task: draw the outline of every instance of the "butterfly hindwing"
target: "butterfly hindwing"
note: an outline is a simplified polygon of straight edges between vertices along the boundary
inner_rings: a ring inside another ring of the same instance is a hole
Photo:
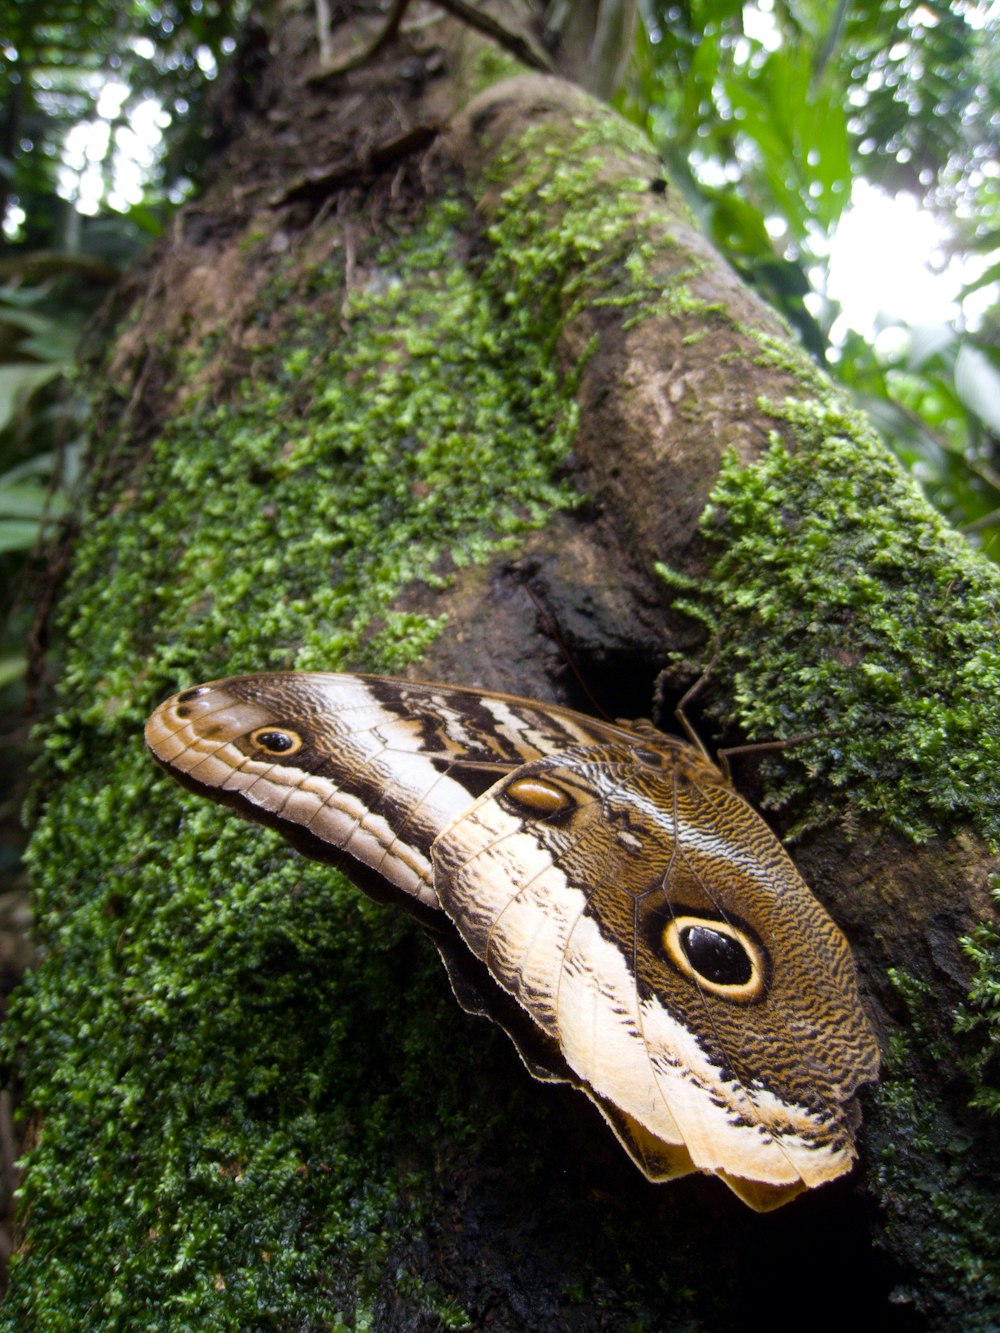
[[[523,766],[483,796],[438,837],[431,852],[440,901],[470,948],[558,1045],[568,1065],[647,1174],[676,1175],[686,1154],[691,1166],[796,1192],[842,1173],[854,1157],[842,1103],[875,1069],[874,1045],[860,1008],[847,944],[767,829],[706,762],[647,743],[643,747],[581,748]],[[752,843],[726,834],[748,815],[755,820]],[[695,963],[708,950],[704,976],[683,950],[693,931]],[[823,1041],[832,1019],[837,1040]]]

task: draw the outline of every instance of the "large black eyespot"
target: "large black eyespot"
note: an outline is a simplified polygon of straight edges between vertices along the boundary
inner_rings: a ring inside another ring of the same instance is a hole
[[[284,758],[294,754],[300,749],[303,743],[302,738],[298,733],[287,728],[270,726],[257,728],[249,737],[251,744],[269,754]]]
[[[721,986],[744,985],[751,979],[753,970],[751,960],[742,944],[732,937],[704,926],[690,926],[680,931],[680,943],[693,969],[701,976],[707,980]]]
[[[725,921],[685,914],[676,916],[669,921],[663,931],[662,941],[667,956],[679,970],[706,991],[717,996],[748,1003],[763,997],[767,972],[762,947],[747,931]]]

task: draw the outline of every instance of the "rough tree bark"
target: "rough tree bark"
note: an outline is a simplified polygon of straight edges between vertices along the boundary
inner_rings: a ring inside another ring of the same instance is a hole
[[[34,815],[38,926],[47,956],[16,998],[10,1047],[19,1043],[31,1120],[20,1247],[5,1308],[9,1328],[713,1329],[744,1326],[748,1308],[777,1327],[876,1313],[885,1329],[995,1327],[1000,1308],[995,1123],[989,1117],[997,936],[988,882],[997,869],[997,574],[931,513],[876,441],[693,228],[651,149],[609,110],[555,77],[523,76],[488,38],[430,10],[364,68],[315,78],[315,45],[303,17],[247,33],[220,109],[215,182],[119,296],[117,337],[101,370],[90,501],[61,618],[56,689]],[[646,715],[662,668],[669,700],[715,651],[704,730],[727,739],[823,734],[737,776],[745,793],[772,806],[802,871],[852,941],[886,1057],[882,1081],[863,1095],[862,1162],[852,1176],[765,1218],[751,1214],[710,1179],[645,1184],[579,1095],[533,1083],[501,1034],[460,1011],[421,931],[272,838],[173,788],[142,752],[141,721],[159,698],[190,681],[280,666],[401,671],[582,705],[567,659],[613,716]]]

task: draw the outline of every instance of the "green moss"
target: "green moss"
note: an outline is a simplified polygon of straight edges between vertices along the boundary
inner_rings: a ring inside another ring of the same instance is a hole
[[[650,210],[648,170],[656,165],[644,137],[624,120],[597,114],[557,126],[548,121],[528,129],[492,162],[488,177],[504,189],[490,238],[496,242],[502,235],[522,247],[523,272],[534,280],[509,294],[508,300],[537,299],[537,294],[551,290],[554,276],[561,271],[563,316],[568,319],[582,311],[613,307],[623,312],[625,330],[644,318],[702,314],[722,308],[692,294],[686,282],[702,271],[703,263],[689,259],[684,270],[665,276],[663,260],[671,245],[661,210]],[[634,163],[636,175],[609,174],[609,160]],[[567,271],[564,257],[569,250],[576,256],[573,267]],[[538,228],[538,209],[546,210],[544,230]]]
[[[916,1304],[934,1327],[993,1330],[1000,1296],[1000,1209],[991,1175],[977,1167],[976,1144],[927,1093],[926,1086],[914,1070],[937,1056],[927,1043],[933,1026],[928,1016],[931,989],[921,980],[897,969],[892,980],[908,1011],[909,1023],[892,1036],[879,1084],[872,1094],[874,1112],[866,1117],[866,1144],[875,1158],[871,1176],[884,1205],[884,1244],[920,1276],[920,1290],[898,1289],[893,1298],[900,1304]]]
[[[995,922],[981,922],[960,944],[972,968],[972,980],[967,1000],[956,1015],[956,1028],[959,1033],[971,1033],[975,1039],[972,1051],[966,1062],[966,1069],[975,1090],[970,1104],[994,1116],[1000,1115],[1000,1089],[997,1078],[997,1063],[1000,1058],[1000,929]],[[991,890],[994,900],[1000,904],[1000,877],[994,877]]]
[[[466,1065],[440,1031],[472,1026],[478,1053],[494,1038],[455,1007],[429,945],[400,917],[368,903],[331,871],[293,856],[282,841],[184,793],[154,768],[140,741],[143,718],[166,692],[218,675],[277,667],[398,669],[419,657],[444,621],[394,608],[395,598],[413,583],[438,584],[577,498],[559,474],[575,429],[574,376],[555,369],[555,340],[574,304],[623,300],[636,279],[633,186],[593,195],[591,165],[547,158],[530,186],[514,171],[483,247],[469,245],[469,207],[452,199],[431,207],[417,232],[357,256],[357,284],[344,301],[342,265],[286,266],[262,289],[255,325],[236,341],[215,332],[175,370],[189,389],[183,408],[135,461],[131,437],[101,440],[105,475],[124,478],[94,491],[63,613],[64,672],[42,762],[32,854],[38,923],[48,956],[15,997],[7,1030],[8,1055],[26,1047],[27,1104],[43,1128],[24,1183],[27,1242],[15,1260],[4,1327],[201,1330],[367,1326],[388,1250],[421,1223],[405,1200],[406,1176],[485,1131],[469,1118]],[[437,1290],[410,1298],[457,1328],[466,1316]],[[232,348],[253,346],[237,370]]]
[[[755,364],[776,369],[794,377],[806,394],[811,392],[820,402],[826,402],[830,396],[830,385],[814,360],[806,351],[780,315],[774,312],[774,318],[788,330],[786,337],[776,336],[770,332],[741,324],[737,326],[742,334],[753,341],[758,349],[754,357]]]
[[[515,57],[499,45],[485,44],[476,50],[468,91],[469,99],[508,78],[526,73],[525,66]]]
[[[397,1276],[396,1289],[399,1294],[412,1302],[416,1302],[437,1320],[437,1327],[441,1330],[470,1330],[476,1327],[475,1323],[459,1304],[449,1298],[433,1283],[429,1283],[417,1273],[405,1272]]]
[[[780,425],[765,456],[746,469],[732,456],[723,467],[702,530],[719,552],[702,592],[681,604],[712,627],[720,652],[713,676],[728,685],[730,706],[751,738],[763,740],[822,733],[789,752],[779,771],[800,763],[843,793],[843,799],[921,841],[955,825],[971,825],[993,844],[1000,840],[1000,725],[995,703],[1000,689],[1000,650],[988,628],[998,623],[1000,575],[938,517],[867,428],[828,400],[764,405]],[[788,777],[772,788],[771,801],[785,800],[798,793],[799,783]]]
[[[543,321],[547,343],[558,316],[551,303],[497,313],[495,285],[518,286],[516,262],[499,248],[482,275],[454,260],[464,214],[451,203],[436,209],[419,236],[379,255],[340,315],[347,336],[334,336],[331,300],[307,300],[310,285],[328,286],[336,301],[342,275],[336,268],[279,280],[262,298],[262,321],[294,315],[255,355],[254,371],[223,406],[199,396],[154,445],[140,496],[113,499],[113,507],[95,516],[88,540],[76,555],[79,587],[110,571],[100,590],[80,604],[69,628],[76,652],[67,671],[67,689],[130,696],[136,675],[156,671],[164,688],[187,675],[277,666],[402,665],[420,653],[440,624],[385,614],[393,598],[409,583],[439,581],[452,565],[489,554],[503,537],[538,523],[552,508],[574,502],[570,489],[552,478],[576,427],[572,378],[561,379],[538,346],[538,321]],[[198,383],[199,371],[188,365],[187,379]],[[155,619],[155,644],[144,626]]]

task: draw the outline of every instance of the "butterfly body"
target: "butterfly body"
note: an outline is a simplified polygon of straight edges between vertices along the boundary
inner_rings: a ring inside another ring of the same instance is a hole
[[[752,1207],[769,1208],[848,1169],[853,1161],[854,1091],[877,1073],[878,1050],[860,1005],[849,946],[766,825],[698,749],[648,727],[603,723],[566,709],[500,694],[386,678],[320,673],[266,673],[223,680],[182,692],[160,706],[147,723],[146,740],[158,762],[187,785],[285,833],[301,851],[337,861],[366,890],[404,904],[431,927],[461,1003],[501,1023],[535,1076],[569,1081],[589,1095],[645,1175],[657,1181],[699,1169],[718,1174]]]

